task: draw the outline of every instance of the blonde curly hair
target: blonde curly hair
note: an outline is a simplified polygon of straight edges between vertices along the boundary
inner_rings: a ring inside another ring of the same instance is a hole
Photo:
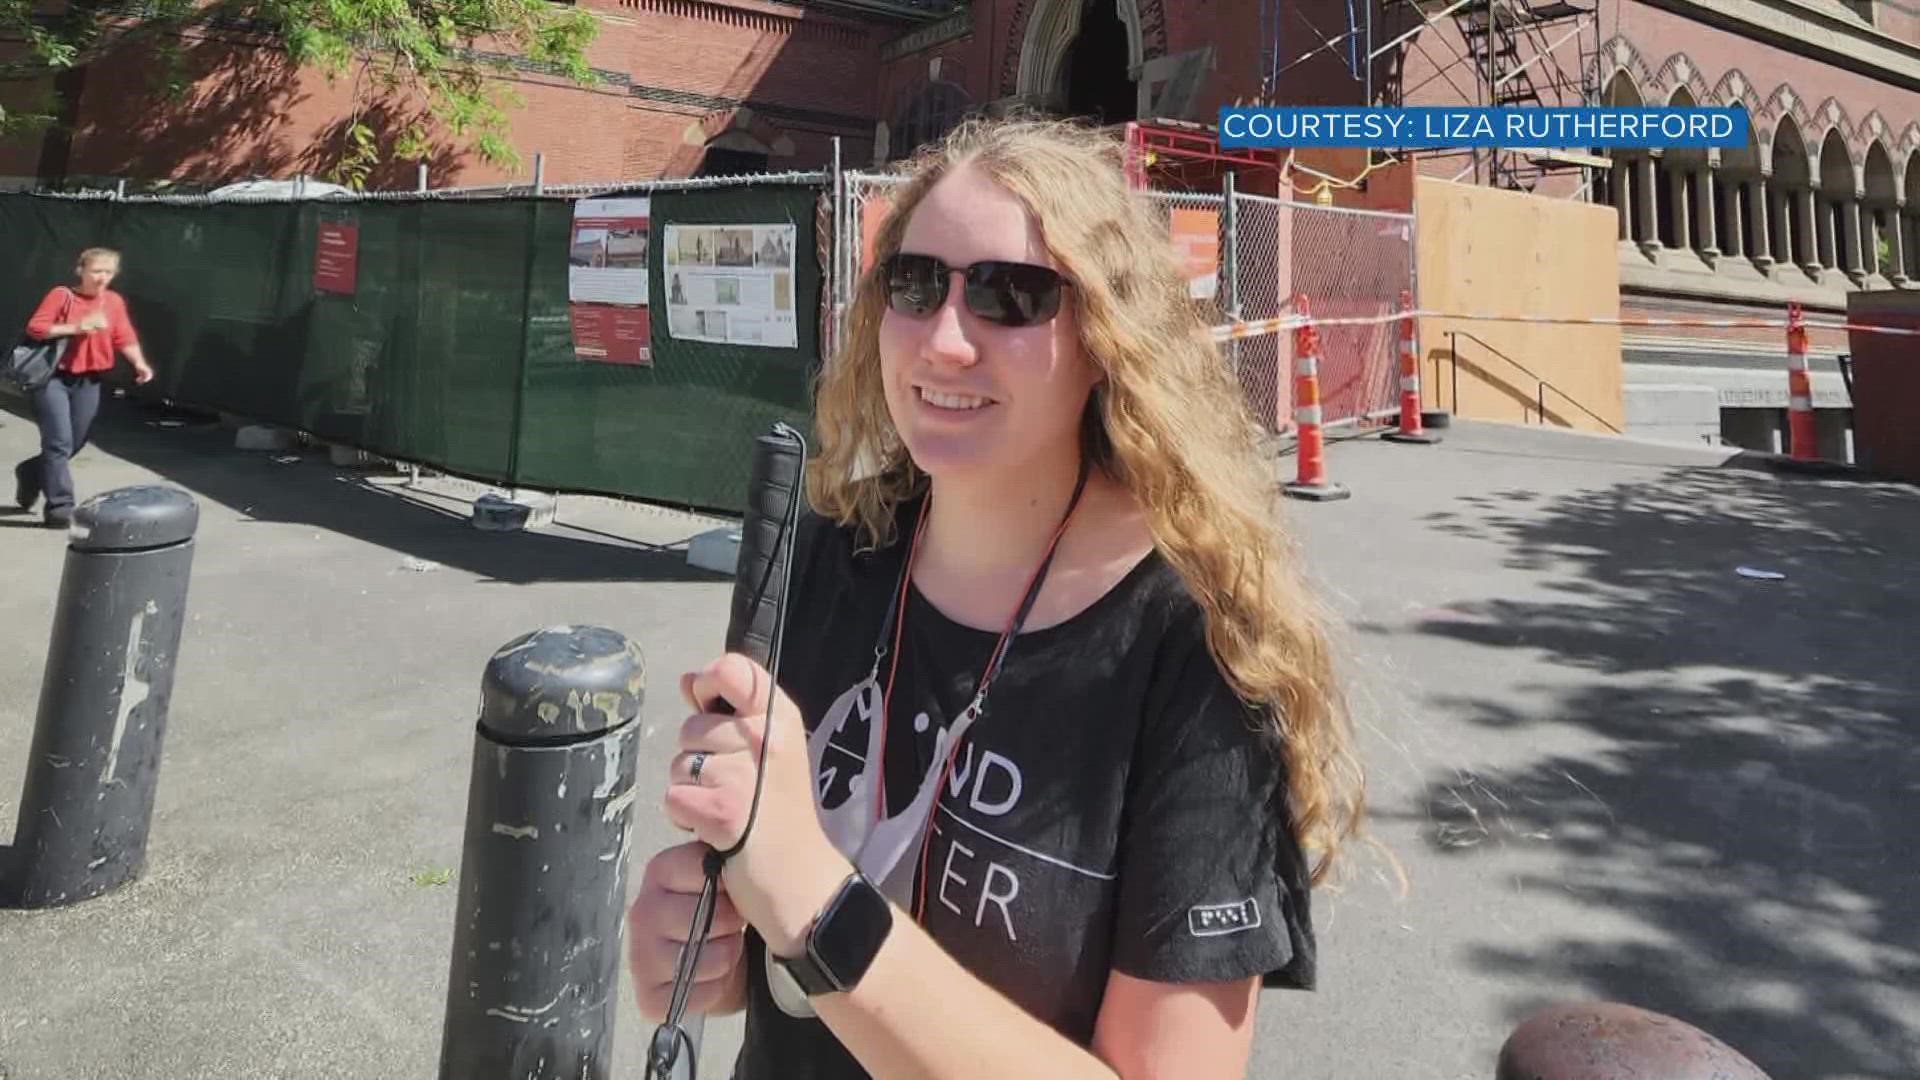
[[[1081,439],[1094,463],[1128,488],[1146,512],[1155,542],[1206,612],[1209,646],[1222,672],[1245,700],[1268,716],[1288,764],[1290,809],[1316,885],[1322,881],[1344,841],[1358,832],[1364,809],[1364,784],[1320,609],[1305,586],[1292,540],[1280,527],[1273,471],[1254,443],[1252,415],[1194,306],[1164,220],[1125,180],[1123,145],[1110,134],[1077,122],[1018,117],[969,120],[904,163],[904,183],[889,190],[889,214],[876,236],[875,267],[899,249],[907,221],[934,184],[964,164],[980,171],[1024,202],[1059,267],[1075,284],[1067,302],[1075,304],[1082,348],[1106,378],[1090,396]],[[882,385],[879,331],[887,301],[885,283],[870,267],[856,284],[845,342],[817,378],[815,426],[819,448],[806,477],[808,499],[821,515],[858,529],[865,543],[883,545],[892,539],[895,505],[918,494],[927,478],[913,463],[891,420]]]

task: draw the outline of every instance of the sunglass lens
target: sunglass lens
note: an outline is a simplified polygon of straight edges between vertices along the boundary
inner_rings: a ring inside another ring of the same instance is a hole
[[[1058,310],[1062,279],[1053,271],[1044,267],[1014,263],[983,263],[974,267],[967,277],[967,298],[970,309],[983,318],[1011,327],[1024,327],[1050,319]]]
[[[939,307],[945,298],[947,273],[937,260],[923,255],[899,254],[893,257],[889,268],[887,282],[889,302],[894,309],[909,314],[924,314]]]

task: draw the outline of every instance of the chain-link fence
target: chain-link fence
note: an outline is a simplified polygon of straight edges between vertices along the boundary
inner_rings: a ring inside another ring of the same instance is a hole
[[[1213,325],[1278,318],[1292,313],[1294,295],[1305,294],[1313,318],[1376,321],[1322,325],[1320,374],[1325,422],[1332,425],[1387,414],[1397,408],[1397,313],[1402,291],[1413,291],[1413,216],[1306,204],[1257,195],[1153,191],[1149,197],[1187,267],[1189,294],[1201,315]],[[1233,371],[1256,422],[1269,432],[1285,432],[1292,426],[1292,338],[1285,332],[1224,342],[1221,360]],[[847,173],[843,179],[841,248],[833,263],[844,276],[842,299],[850,299],[853,282],[865,268],[897,177],[887,173]]]
[[[284,426],[386,457],[508,485],[616,495],[729,512],[742,506],[753,439],[777,419],[809,427],[813,377],[841,343],[855,282],[866,269],[900,177],[887,173],[834,171],[710,179],[297,199],[0,194],[0,235],[18,255],[0,274],[0,319],[18,327],[83,247],[114,246],[126,254],[119,281],[161,378],[132,392]],[[1321,391],[1328,424],[1392,411],[1396,381],[1395,306],[1412,284],[1412,216],[1298,204],[1252,194],[1151,193],[1187,269],[1190,298],[1210,325],[1283,317],[1301,293],[1322,325]],[[610,364],[581,351],[570,281],[575,202],[582,197],[647,197],[650,207],[645,361]],[[1225,342],[1220,348],[1260,426],[1278,433],[1291,428],[1292,336],[1280,333]],[[677,283],[684,252],[667,253],[674,226],[681,237],[775,236],[792,275],[735,273],[716,262],[691,306]],[[707,331],[734,318],[708,311],[764,293],[790,299],[795,329],[776,340]],[[351,285],[321,286],[320,236],[353,235]]]
[[[1414,292],[1413,215],[1297,203],[1255,195],[1237,195],[1236,219],[1244,239],[1238,250],[1241,290],[1248,303],[1245,321],[1296,314],[1294,297],[1304,297],[1319,334],[1320,354],[1318,367],[1324,424],[1358,422],[1394,412],[1398,402],[1398,316],[1403,292]],[[1282,333],[1266,339],[1275,355],[1274,373],[1291,370],[1292,336]]]

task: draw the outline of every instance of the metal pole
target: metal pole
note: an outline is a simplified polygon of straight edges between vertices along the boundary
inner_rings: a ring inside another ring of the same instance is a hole
[[[1458,365],[1457,336],[1455,332],[1448,331],[1451,368],[1451,396],[1453,412],[1456,416],[1461,415],[1458,402]]]
[[[1242,310],[1238,269],[1239,259],[1239,219],[1236,192],[1236,174],[1229,169],[1223,177],[1223,216],[1225,237],[1223,267],[1226,283],[1226,313],[1230,321],[1237,322],[1242,318]],[[1236,379],[1241,371],[1242,356],[1240,339],[1230,340],[1229,353]]]
[[[592,626],[562,626],[532,632],[504,645],[486,664],[475,736],[439,1076],[464,1080],[550,1080],[609,1077],[618,1011],[626,882],[641,710],[645,688],[645,657],[622,633]]]
[[[846,233],[849,215],[846,209],[846,183],[843,168],[841,137],[833,136],[831,146],[831,190],[833,231],[833,254],[830,265],[833,280],[830,287],[831,307],[830,334],[827,357],[830,358],[839,352],[845,334],[846,280],[851,262]]]
[[[534,164],[533,187],[536,194],[542,193],[544,189],[544,157],[543,153],[536,152],[534,158]]]
[[[427,162],[419,162],[417,174],[417,191],[424,193],[429,190],[429,167]]]
[[[99,896],[137,877],[143,871],[175,666],[182,632],[198,516],[198,505],[184,491],[164,486],[135,486],[108,491],[82,504],[74,514],[46,663],[15,844],[16,873],[10,875],[7,902],[27,909],[62,906]]]

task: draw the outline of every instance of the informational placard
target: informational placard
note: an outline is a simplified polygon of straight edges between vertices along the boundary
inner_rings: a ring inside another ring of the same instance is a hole
[[[795,348],[799,342],[795,307],[796,226],[790,225],[671,225],[665,225],[664,267],[669,334],[677,339],[762,347]]]
[[[1176,208],[1170,214],[1172,239],[1182,263],[1190,297],[1196,299],[1211,299],[1217,294],[1219,270],[1219,215],[1216,210]]]
[[[324,221],[318,222],[313,275],[313,286],[316,292],[352,295],[357,291],[357,224],[349,221]]]
[[[586,360],[626,364],[651,364],[648,260],[651,236],[649,199],[643,198],[582,199],[575,202],[569,253],[569,296],[576,356]]]

